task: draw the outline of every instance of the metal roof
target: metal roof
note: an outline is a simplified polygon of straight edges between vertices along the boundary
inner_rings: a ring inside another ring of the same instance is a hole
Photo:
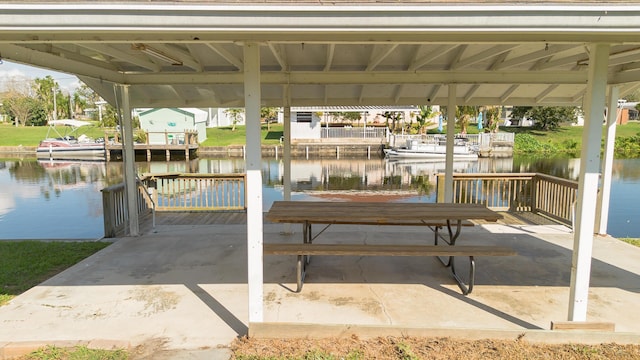
[[[457,84],[457,104],[474,105],[582,105],[586,90],[590,43],[609,43],[610,47],[608,83],[621,86],[621,96],[638,88],[640,77],[640,4],[620,1],[587,4],[564,1],[515,3],[402,1],[393,3],[358,1],[325,3],[317,1],[307,3],[240,1],[181,1],[167,2],[111,1],[41,2],[12,1],[0,5],[0,58],[74,74],[111,103],[115,103],[113,83],[128,84],[132,107],[231,107],[244,106],[243,45],[248,42],[260,44],[261,98],[262,106],[378,106],[445,105],[448,97],[447,84]]]

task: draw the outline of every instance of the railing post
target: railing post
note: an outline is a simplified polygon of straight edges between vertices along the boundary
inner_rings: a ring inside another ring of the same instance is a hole
[[[533,176],[531,183],[531,202],[530,206],[532,214],[533,213],[537,213],[538,195],[538,183],[539,181],[538,174],[537,174]]]
[[[103,189],[102,194],[103,210],[104,230],[104,238],[112,238],[116,236],[116,233],[113,215],[113,210],[114,212],[113,205],[112,196],[111,192],[107,191]]]
[[[441,174],[437,174],[436,177],[436,191],[437,193],[436,198],[436,202],[439,203],[443,203],[444,201],[444,184],[443,177]]]

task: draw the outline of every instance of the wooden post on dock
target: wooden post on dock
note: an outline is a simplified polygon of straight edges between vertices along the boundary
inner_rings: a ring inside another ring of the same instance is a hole
[[[185,138],[184,142],[185,150],[185,158],[187,162],[189,159],[189,145],[191,142],[191,137],[192,139],[191,132],[187,130],[185,130]]]

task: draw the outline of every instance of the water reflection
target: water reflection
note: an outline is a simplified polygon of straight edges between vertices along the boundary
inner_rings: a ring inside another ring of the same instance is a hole
[[[102,236],[102,203],[100,189],[122,181],[122,163],[63,162],[37,161],[33,159],[0,160],[0,239],[15,238],[97,238]],[[436,174],[445,172],[444,161],[390,160],[375,158],[371,159],[294,159],[291,163],[291,186],[294,199],[324,198],[357,200],[365,196],[379,196],[375,200],[392,201],[435,201]],[[627,159],[614,162],[610,233],[616,236],[640,236],[640,227],[634,222],[640,215],[636,205],[640,198],[636,188],[640,183],[640,159]],[[558,159],[521,157],[510,159],[482,159],[454,162],[454,172],[475,173],[520,172],[539,172],[576,180],[579,172],[579,159]],[[245,173],[245,161],[240,158],[225,159],[199,158],[188,161],[156,162],[140,162],[136,164],[139,173]],[[272,202],[283,198],[283,175],[284,165],[281,159],[262,159],[264,209],[268,209]]]

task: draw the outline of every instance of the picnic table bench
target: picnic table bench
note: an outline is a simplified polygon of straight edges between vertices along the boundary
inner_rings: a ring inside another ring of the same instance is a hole
[[[301,223],[303,227],[303,238],[301,243],[265,243],[263,251],[265,255],[296,255],[297,292],[301,292],[311,255],[352,256],[436,256],[443,265],[450,268],[453,276],[464,295],[471,293],[473,289],[476,269],[474,256],[505,256],[516,255],[515,251],[508,247],[479,245],[465,246],[455,245],[463,227],[475,225],[470,220],[496,221],[503,216],[478,204],[393,203],[367,202],[320,202],[298,201],[276,201],[267,213],[265,218],[273,222],[288,223]],[[335,224],[371,225],[416,226],[427,226],[435,233],[433,245],[377,244],[335,244],[313,243],[313,241],[329,227]],[[469,279],[466,284],[456,272],[454,256],[469,257]],[[325,224],[324,228],[314,235],[312,233],[312,224]],[[438,231],[442,228],[446,228],[447,235]]]

